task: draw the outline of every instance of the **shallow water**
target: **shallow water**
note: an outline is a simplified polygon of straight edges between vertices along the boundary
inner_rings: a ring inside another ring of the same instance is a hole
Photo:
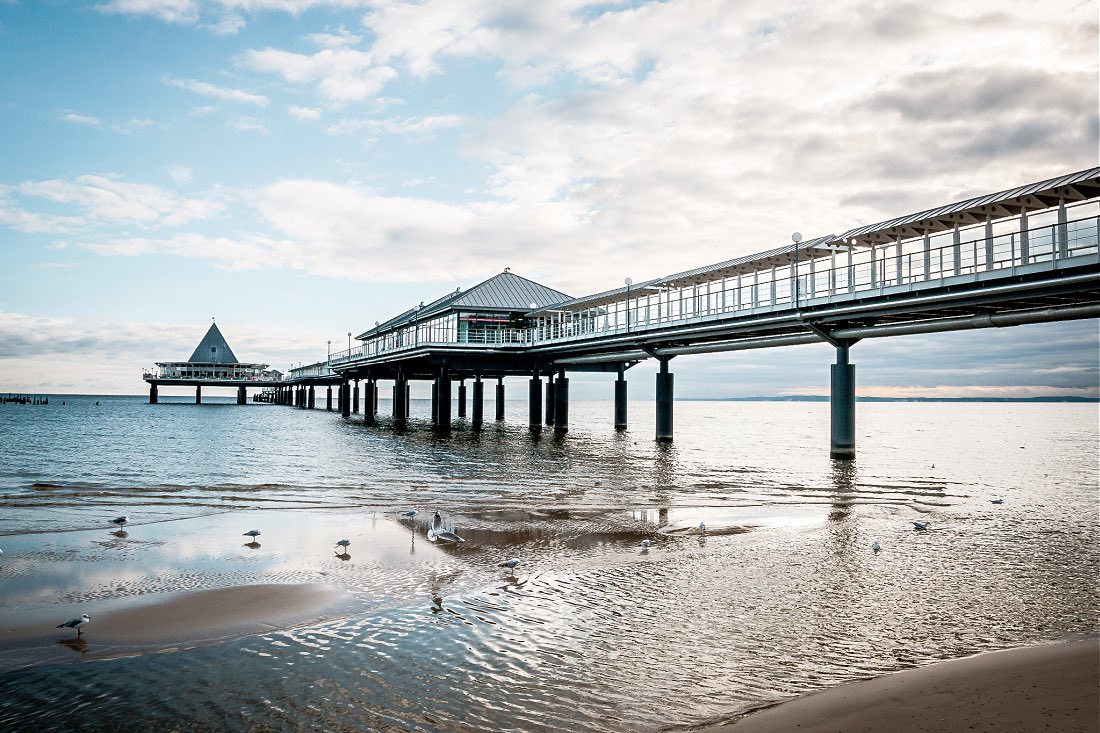
[[[631,403],[632,431],[613,432],[610,402],[574,402],[569,436],[530,438],[523,403],[508,403],[509,421],[473,435],[459,422],[448,438],[430,432],[426,403],[414,403],[412,430],[402,436],[330,413],[264,405],[144,403],[140,398],[65,398],[44,406],[0,406],[0,618],[45,613],[55,623],[119,598],[256,583],[330,582],[345,588],[357,611],[308,626],[181,651],[111,659],[98,656],[92,622],[83,654],[57,643],[6,650],[0,661],[0,727],[7,729],[150,728],[509,730],[654,730],[724,720],[749,708],[843,681],[979,651],[1056,639],[1100,629],[1097,405],[862,403],[858,406],[859,461],[849,465],[828,460],[828,404],[678,402],[674,446],[654,445],[652,405]],[[423,533],[437,508],[468,542],[456,548],[429,543]],[[107,532],[118,513],[131,516],[126,538]],[[244,546],[243,530],[262,528],[257,549]],[[349,560],[334,555],[332,542],[350,537]],[[508,556],[522,560],[514,575],[496,566]],[[411,522],[397,516],[406,507],[422,512]],[[912,520],[930,521],[929,531],[915,531]]]

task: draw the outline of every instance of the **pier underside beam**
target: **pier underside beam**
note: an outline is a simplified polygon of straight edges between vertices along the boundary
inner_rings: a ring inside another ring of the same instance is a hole
[[[668,371],[669,358],[661,358],[660,363],[660,370],[656,376],[656,441],[661,442],[673,442],[673,411],[674,389],[674,375]]]
[[[496,400],[495,403],[496,412],[495,419],[502,422],[505,418],[505,388],[503,382],[503,377],[498,377],[498,381],[496,386],[495,393]]]
[[[615,384],[614,393],[614,428],[617,430],[625,430],[628,426],[628,405],[627,401],[628,391],[628,386],[624,374],[624,368],[620,366]]]
[[[484,416],[484,385],[479,374],[475,379],[472,390],[472,428],[476,431],[482,428]]]
[[[554,429],[556,435],[564,435],[568,430],[568,421],[569,403],[568,399],[569,389],[569,380],[565,377],[565,369],[561,369],[554,383],[554,401],[555,405],[554,414]]]
[[[849,342],[839,342],[836,348],[837,354],[837,363],[831,366],[831,393],[830,397],[831,419],[831,434],[830,457],[834,459],[851,460],[855,458],[855,366],[849,363]]]

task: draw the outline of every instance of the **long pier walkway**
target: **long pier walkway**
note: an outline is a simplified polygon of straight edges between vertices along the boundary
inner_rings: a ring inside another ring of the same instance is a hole
[[[457,381],[459,417],[466,415],[466,380],[473,380],[472,427],[479,430],[483,421],[483,379],[496,379],[497,419],[503,419],[503,376],[529,376],[529,424],[537,432],[546,421],[558,434],[568,431],[568,371],[615,371],[615,428],[627,426],[626,371],[644,359],[658,359],[656,440],[672,441],[674,381],[669,362],[681,355],[826,342],[835,347],[836,361],[831,368],[831,456],[843,459],[855,457],[855,371],[850,349],[862,339],[1099,317],[1100,306],[1100,167],[850,230],[842,234],[805,239],[795,232],[790,243],[771,250],[636,283],[628,278],[621,287],[575,299],[506,271],[464,292],[451,293],[428,305],[423,303],[358,335],[358,346],[292,372],[287,384],[275,387],[276,401],[312,408],[317,384],[336,388],[338,409],[346,416],[359,407],[359,382],[365,382],[365,422],[376,422],[379,381],[393,380],[393,424],[400,430],[407,425],[409,380],[425,379],[433,382],[433,420],[441,431],[451,426],[452,382]]]

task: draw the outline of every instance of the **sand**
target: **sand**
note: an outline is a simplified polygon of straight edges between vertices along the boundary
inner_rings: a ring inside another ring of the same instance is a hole
[[[265,584],[167,594],[155,594],[139,599],[130,598],[82,604],[69,614],[85,612],[92,618],[79,637],[81,652],[93,651],[98,657],[154,651],[168,651],[301,625],[348,612],[352,600],[348,594],[334,586],[323,584]],[[62,643],[79,640],[76,632],[69,629],[54,629],[50,621],[63,622],[69,618],[49,618],[45,624],[41,610],[35,613],[6,614],[0,620],[0,650],[22,648],[48,642]]]
[[[753,713],[733,724],[708,730],[732,733],[881,733],[936,733],[980,731],[1004,733],[1058,732],[1063,733],[1100,731],[1100,639],[1078,641],[1001,651],[945,662],[833,688]]]

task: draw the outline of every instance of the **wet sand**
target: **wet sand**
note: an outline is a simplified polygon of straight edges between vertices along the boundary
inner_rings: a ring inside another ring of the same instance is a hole
[[[708,729],[710,733],[875,733],[954,733],[958,731],[1094,733],[1100,729],[1100,640],[1094,639],[994,652],[940,663],[832,688],[753,713],[731,725]]]
[[[243,636],[302,625],[349,612],[354,604],[347,593],[331,584],[264,584],[107,600],[78,605],[74,610],[58,607],[46,621],[67,621],[59,615],[88,613],[91,619],[79,636],[71,629],[53,629],[51,623],[43,623],[44,610],[28,613],[0,615],[0,650],[28,649],[41,645],[61,644],[85,653],[106,657],[138,653],[171,651]]]

